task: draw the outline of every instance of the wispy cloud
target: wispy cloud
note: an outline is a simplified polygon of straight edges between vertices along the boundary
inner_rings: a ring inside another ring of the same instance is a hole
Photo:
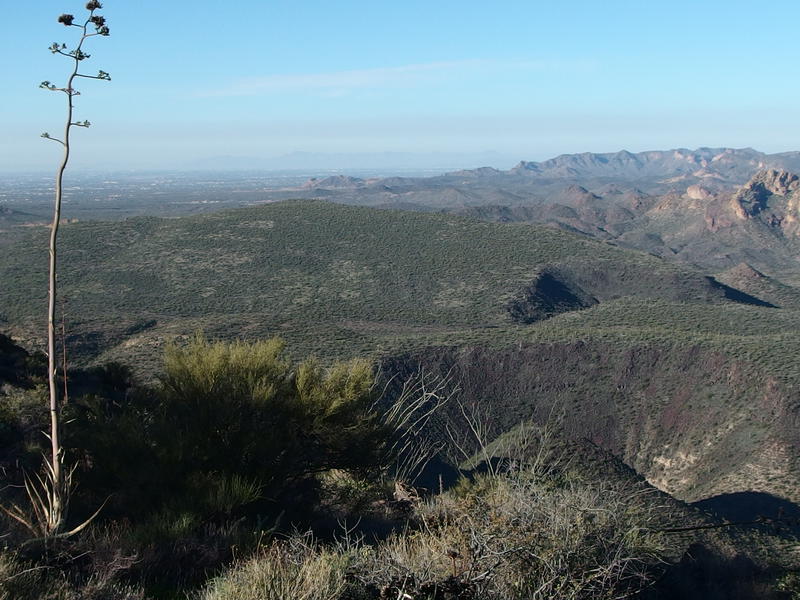
[[[327,96],[342,96],[357,90],[384,88],[407,88],[431,82],[455,77],[474,76],[488,72],[511,71],[541,71],[584,70],[593,66],[590,61],[529,60],[521,61],[503,61],[479,59],[436,62],[400,66],[316,73],[294,74],[280,74],[239,79],[222,88],[198,92],[202,96],[248,96],[269,93],[315,93]]]

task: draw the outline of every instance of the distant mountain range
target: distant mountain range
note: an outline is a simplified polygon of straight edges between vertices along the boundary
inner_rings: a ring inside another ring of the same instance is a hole
[[[342,171],[387,170],[424,172],[458,169],[447,174],[456,177],[489,177],[517,175],[545,178],[668,178],[685,176],[743,183],[753,171],[767,167],[800,170],[800,151],[768,154],[749,148],[740,149],[703,147],[695,150],[682,148],[662,151],[594,153],[565,154],[540,162],[522,160],[508,153],[490,152],[364,152],[349,153],[294,152],[272,157],[238,156],[224,155],[192,160],[184,165],[191,169],[232,170],[261,170]],[[506,171],[497,167],[517,164]]]
[[[554,178],[573,178],[607,177],[621,179],[666,178],[677,182],[684,178],[697,178],[714,182],[743,183],[756,171],[768,167],[791,170],[800,170],[800,152],[788,152],[776,154],[766,154],[752,149],[712,148],[703,147],[695,150],[679,149],[633,153],[625,151],[600,154],[589,153],[562,155],[543,162],[521,162],[509,171],[513,174]]]
[[[451,212],[495,222],[524,222],[545,224],[686,262],[718,273],[742,263],[768,273],[800,278],[800,194],[796,172],[800,172],[800,152],[767,154],[751,149],[701,148],[636,153],[580,154],[564,155],[542,162],[521,162],[507,172],[487,167],[422,178],[398,177],[366,179],[343,175],[310,180],[299,189],[283,192],[283,197],[317,198],[342,203],[408,210]]]
[[[342,175],[311,181],[305,186],[318,189],[337,188],[377,188],[401,185],[408,187],[439,187],[450,184],[472,185],[493,182],[504,185],[521,186],[533,179],[542,181],[557,180],[578,181],[613,180],[619,182],[640,182],[650,191],[664,191],[681,185],[702,182],[714,188],[745,183],[756,171],[767,168],[800,171],[800,151],[768,154],[751,149],[713,148],[702,147],[695,150],[677,149],[663,151],[599,153],[566,154],[541,162],[522,161],[507,171],[489,167],[460,170],[428,178],[413,178],[363,179]]]

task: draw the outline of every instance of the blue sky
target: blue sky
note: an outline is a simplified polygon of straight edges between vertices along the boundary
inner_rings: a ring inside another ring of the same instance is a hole
[[[90,39],[86,71],[107,70],[112,82],[82,81],[76,117],[92,121],[92,128],[75,132],[75,168],[180,168],[214,156],[270,157],[296,152],[360,153],[364,152],[463,153],[498,152],[502,168],[519,159],[540,160],[564,152],[632,150],[709,146],[753,147],[770,152],[800,149],[800,46],[796,35],[800,4],[793,0],[765,2],[577,0],[573,2],[408,0],[401,2],[241,1],[228,4],[205,1],[106,0],[103,11],[111,28],[111,37]],[[67,0],[6,3],[1,48],[4,58],[3,130],[0,146],[0,170],[48,170],[57,159],[58,147],[39,138],[40,132],[60,130],[64,98],[36,88],[42,79],[60,83],[69,65],[46,50],[53,41],[69,43],[76,30],[55,23],[62,11],[82,15],[84,2]]]

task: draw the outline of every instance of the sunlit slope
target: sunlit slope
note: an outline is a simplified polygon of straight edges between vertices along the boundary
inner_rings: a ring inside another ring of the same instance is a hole
[[[121,359],[147,378],[158,372],[164,339],[204,330],[214,338],[284,336],[297,354],[317,353],[323,359],[347,356],[405,356],[446,370],[459,363],[465,389],[497,403],[503,429],[530,415],[547,416],[555,405],[567,410],[576,435],[587,437],[624,460],[662,488],[692,500],[756,487],[785,498],[800,499],[796,436],[800,310],[759,305],[757,285],[748,297],[690,268],[563,231],[527,225],[495,224],[446,215],[384,211],[318,202],[295,201],[178,219],[139,218],[117,223],[77,223],[63,227],[61,279],[71,364]],[[28,228],[0,257],[0,325],[30,347],[42,338],[46,284],[46,228]]]
[[[173,219],[138,218],[120,222],[77,223],[62,227],[60,281],[71,331],[86,334],[93,330],[98,351],[108,347],[108,335],[129,336],[155,327],[181,334],[200,327],[230,336],[288,332],[290,336],[301,330],[356,325],[369,336],[383,327],[429,331],[513,325],[509,302],[526,304],[550,303],[549,310],[534,314],[528,321],[579,307],[561,297],[562,290],[534,285],[544,268],[550,269],[563,288],[602,303],[618,297],[654,298],[689,302],[726,303],[726,292],[695,270],[668,264],[644,253],[622,250],[602,242],[543,227],[484,223],[453,216],[382,211],[317,202],[293,201],[206,215]],[[0,255],[0,313],[11,331],[33,338],[45,303],[46,229],[32,227],[21,240]]]

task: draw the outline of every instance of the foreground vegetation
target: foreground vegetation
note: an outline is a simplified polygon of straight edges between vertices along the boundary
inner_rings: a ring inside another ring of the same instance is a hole
[[[257,543],[257,539],[285,519],[297,520],[319,501],[322,473],[342,472],[357,481],[370,480],[385,462],[387,436],[384,426],[372,409],[374,377],[371,366],[361,360],[341,363],[324,370],[311,360],[294,366],[285,356],[279,339],[246,344],[210,343],[199,336],[185,348],[171,346],[165,351],[164,374],[154,386],[135,387],[126,368],[114,365],[72,375],[74,396],[64,409],[69,423],[65,433],[66,463],[74,466],[78,487],[71,500],[73,518],[81,519],[102,505],[103,520],[81,541],[93,557],[101,546],[111,552],[110,561],[130,562],[145,580],[189,584],[223,559],[241,536],[245,545]],[[16,377],[11,393],[4,396],[2,431],[6,442],[2,458],[12,485],[4,491],[5,506],[30,507],[22,486],[15,486],[23,474],[11,466],[19,465],[32,474],[45,439],[39,432],[47,417],[39,381],[41,364],[17,352],[14,362]],[[38,513],[7,521],[9,539],[51,564],[64,551],[71,557],[73,541],[38,537]],[[180,566],[196,552],[208,554],[206,561],[194,555],[191,565]]]
[[[316,545],[310,537],[294,535],[266,546],[254,556],[235,565],[231,571],[211,581],[201,596],[204,600],[371,597],[522,599],[627,597],[640,589],[657,575],[665,549],[663,536],[651,531],[657,520],[653,499],[587,482],[574,481],[567,476],[556,478],[530,468],[524,467],[463,481],[456,489],[414,506],[404,529],[373,545],[346,537],[331,546]]]
[[[197,335],[189,344],[167,347],[162,375],[151,385],[137,385],[129,369],[117,364],[72,373],[65,446],[78,485],[71,498],[71,515],[77,522],[102,505],[100,516],[83,532],[67,539],[42,539],[6,515],[0,561],[0,598],[30,600],[195,598],[199,600],[260,599],[449,598],[625,598],[650,588],[675,566],[689,544],[701,541],[718,560],[746,549],[733,538],[668,533],[671,527],[701,525],[708,518],[656,491],[607,455],[564,445],[555,428],[522,424],[495,439],[475,408],[456,395],[457,382],[419,374],[402,385],[378,385],[372,365],[360,359],[323,367],[311,359],[293,364],[280,341],[215,343]],[[46,417],[42,386],[43,362],[2,337],[0,343],[2,464],[8,485],[2,491],[2,506],[27,506],[18,466],[34,473],[44,439],[39,432]],[[744,594],[774,585],[771,563],[785,569],[793,563],[755,554],[746,559],[751,567],[744,581],[732,579]],[[421,472],[408,465],[424,465],[435,489],[417,491],[411,484]],[[431,435],[448,431],[446,447]]]

